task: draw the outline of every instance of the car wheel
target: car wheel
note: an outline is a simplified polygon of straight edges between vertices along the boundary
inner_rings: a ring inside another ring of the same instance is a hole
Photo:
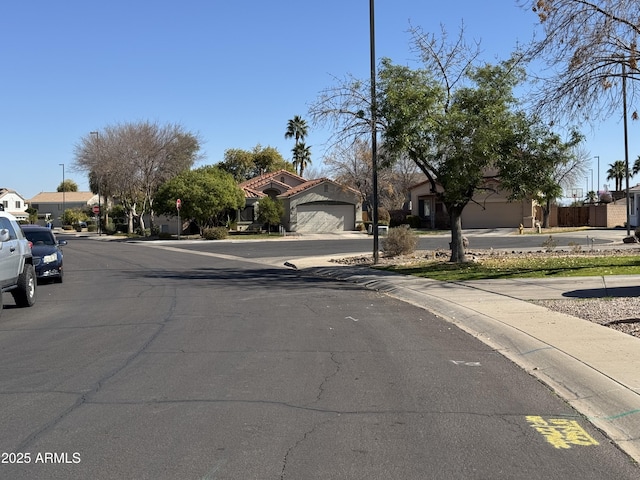
[[[18,288],[12,291],[13,296],[17,306],[22,307],[29,307],[34,305],[36,300],[36,284],[37,284],[35,272],[33,265],[26,264],[22,273],[18,279]]]
[[[55,277],[54,280],[55,283],[63,283],[63,272],[61,269],[60,272],[59,276]]]

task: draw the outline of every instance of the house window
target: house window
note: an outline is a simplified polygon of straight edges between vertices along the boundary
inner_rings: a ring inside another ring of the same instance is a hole
[[[3,207],[6,209],[8,209],[8,201],[4,200],[6,201],[3,201]]]
[[[418,215],[422,218],[429,218],[431,214],[431,202],[427,199],[419,199],[418,206],[419,210]]]
[[[428,217],[431,215],[430,208],[430,202],[428,201],[424,201],[423,203],[422,216],[424,217]]]
[[[252,222],[254,219],[254,208],[251,204],[251,206],[245,206],[245,208],[241,210],[240,211],[240,216],[239,220],[241,221],[248,222]]]
[[[324,187],[324,192],[327,193],[329,192],[329,185],[325,184]]]
[[[21,209],[21,203],[20,201],[16,201],[15,203],[16,207],[16,209]]]
[[[283,176],[281,177],[280,178],[280,182],[284,183],[285,180]]]

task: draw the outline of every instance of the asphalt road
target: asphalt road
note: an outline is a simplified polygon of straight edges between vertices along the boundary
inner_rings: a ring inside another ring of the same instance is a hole
[[[293,258],[309,256],[321,256],[325,255],[359,253],[372,251],[373,237],[365,235],[354,235],[350,238],[338,236],[330,239],[305,239],[301,240],[291,239],[276,239],[265,241],[253,241],[241,240],[218,242],[167,242],[168,245],[193,251],[208,252],[237,256],[248,259],[283,258]],[[537,249],[544,249],[543,243],[548,239],[548,235],[507,235],[467,234],[471,249]],[[553,236],[553,240],[557,243],[557,247],[567,247],[573,245],[579,245],[584,249],[590,248],[609,243],[606,239],[590,237],[577,233],[573,235],[559,235]],[[444,233],[436,235],[424,235],[419,237],[417,249],[424,250],[449,250],[450,234]],[[380,242],[385,239],[381,235]]]
[[[637,479],[640,470],[598,431],[546,387],[482,343],[426,311],[360,287],[265,264],[255,256],[173,250],[138,244],[70,238],[65,250],[66,276],[63,284],[40,285],[38,303],[31,309],[16,309],[8,293],[0,323],[0,478],[21,479],[397,479]],[[281,258],[296,248],[318,248],[310,242],[262,242],[262,253],[279,245]]]

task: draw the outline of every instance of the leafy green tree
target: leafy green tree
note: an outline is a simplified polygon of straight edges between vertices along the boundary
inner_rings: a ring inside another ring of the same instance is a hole
[[[78,190],[78,186],[76,182],[70,179],[67,179],[63,181],[65,182],[61,182],[57,188],[57,192],[77,192]]]
[[[416,164],[430,183],[432,192],[445,205],[451,223],[451,262],[466,262],[461,225],[462,212],[475,195],[484,191],[495,191],[495,182],[509,178],[520,184],[521,192],[533,192],[535,187],[527,175],[522,174],[523,163],[532,157],[522,154],[531,148],[532,128],[536,123],[522,112],[513,91],[525,78],[517,56],[494,65],[485,64],[477,65],[479,46],[469,48],[464,40],[462,31],[457,39],[450,44],[444,31],[438,35],[427,35],[418,29],[412,29],[414,47],[423,62],[423,68],[417,69],[395,65],[388,59],[382,60],[378,76],[376,126],[381,135],[384,155],[379,155],[379,168],[398,161],[404,155]],[[339,130],[334,139],[341,143],[371,134],[371,119],[366,117],[371,110],[370,87],[366,82],[350,79],[347,83],[324,92],[309,110],[316,123],[329,123]]]
[[[36,224],[38,219],[38,210],[32,207],[27,207],[26,212],[28,215],[28,220],[30,224]]]
[[[283,169],[289,171],[294,171],[292,164],[284,159],[275,147],[264,147],[258,145],[251,151],[236,149],[229,149],[225,151],[224,160],[216,164],[219,168],[231,174],[237,182],[242,182],[263,174]]]
[[[63,225],[77,225],[81,222],[85,222],[89,220],[89,218],[83,210],[79,208],[72,209],[66,209],[63,214]]]
[[[279,224],[284,213],[284,207],[282,202],[280,199],[268,197],[260,199],[258,206],[258,222],[265,223],[268,225],[268,231],[270,232],[270,226]]]
[[[294,168],[291,163],[285,160],[277,149],[269,146],[263,148],[261,145],[257,145],[252,152],[257,175],[259,175],[284,169],[290,171]]]
[[[216,165],[221,169],[231,174],[237,182],[241,182],[253,177],[256,176],[257,169],[254,160],[254,156],[252,152],[240,149],[227,149],[224,153],[224,160]]]
[[[381,72],[381,88],[380,110],[388,125],[383,135],[385,148],[392,154],[406,154],[419,166],[431,184],[431,189],[446,207],[451,223],[451,262],[465,262],[466,258],[462,238],[461,216],[465,207],[484,186],[490,176],[500,175],[500,170],[491,175],[500,161],[513,153],[513,129],[524,125],[523,117],[512,112],[515,101],[512,91],[521,78],[521,72],[512,61],[468,69],[466,76],[467,84],[454,89],[446,89],[447,81],[437,81],[431,74],[431,69],[413,71],[403,66],[393,66],[389,60],[384,60]]]
[[[577,148],[584,138],[576,131],[572,131],[568,140],[564,141],[545,125],[533,117],[524,124],[528,127],[513,133],[520,136],[513,140],[513,154],[503,158],[499,166],[503,174],[501,178],[502,187],[510,191],[510,200],[532,198],[541,206],[543,214],[543,227],[548,228],[551,207],[563,193],[563,187],[574,185],[576,180],[583,177],[586,170],[586,157],[579,155]]]
[[[158,213],[173,216],[177,216],[176,203],[177,198],[181,200],[181,209],[180,213],[183,218],[195,220],[200,228],[201,234],[204,228],[217,226],[225,223],[221,218],[223,214],[229,210],[236,210],[244,207],[245,203],[244,193],[238,186],[232,175],[215,166],[206,166],[183,172],[161,186],[155,198],[155,202]]]

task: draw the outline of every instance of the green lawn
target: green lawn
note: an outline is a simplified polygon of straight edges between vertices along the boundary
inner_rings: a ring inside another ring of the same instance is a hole
[[[567,277],[611,275],[625,275],[640,274],[640,256],[610,256],[594,257],[568,256],[566,257],[548,257],[542,258],[520,257],[516,258],[502,257],[493,257],[482,259],[477,262],[472,262],[461,264],[454,264],[446,262],[426,261],[424,263],[407,266],[400,266],[378,267],[391,271],[444,281],[456,281],[490,279]]]

